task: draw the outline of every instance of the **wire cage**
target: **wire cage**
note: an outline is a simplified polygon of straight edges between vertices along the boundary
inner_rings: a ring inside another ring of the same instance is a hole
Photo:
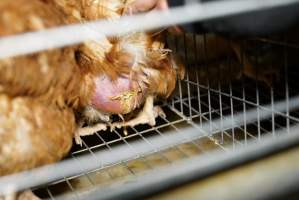
[[[93,187],[108,186],[118,181],[124,184],[133,177],[141,177],[149,171],[160,167],[173,165],[180,160],[208,154],[213,150],[225,153],[249,146],[256,142],[263,144],[264,136],[270,135],[274,137],[280,134],[289,134],[291,127],[299,122],[298,113],[298,108],[294,109],[289,107],[290,100],[298,94],[296,79],[298,71],[296,67],[296,54],[299,54],[298,48],[294,43],[290,44],[284,36],[282,40],[276,40],[269,38],[258,38],[247,41],[252,47],[252,51],[257,52],[252,56],[258,68],[257,74],[270,70],[274,82],[270,85],[252,78],[248,78],[242,74],[242,63],[236,63],[236,57],[230,55],[205,63],[196,58],[196,51],[210,51],[204,46],[210,34],[196,35],[188,34],[178,38],[173,36],[168,37],[171,48],[183,56],[187,67],[186,78],[178,83],[178,87],[172,99],[162,105],[167,117],[158,119],[155,127],[143,125],[128,129],[128,135],[125,136],[121,130],[101,132],[83,138],[83,147],[74,146],[69,156],[72,159],[76,160],[78,156],[85,154],[94,155],[94,162],[101,162],[101,158],[96,153],[105,150],[112,150],[118,146],[126,146],[135,151],[135,155],[128,159],[118,158],[113,164],[105,165],[100,165],[97,169],[61,179],[38,188],[34,190],[40,197],[54,199],[59,195],[71,194],[76,199],[78,191],[85,190]],[[204,133],[193,138],[187,142],[183,140],[167,145],[156,148],[150,138],[155,136],[162,140],[167,140],[166,134],[176,133],[184,138],[185,130],[191,129]],[[271,60],[268,64],[273,66],[259,66],[258,60],[262,58],[264,49],[281,56],[278,63]],[[143,145],[153,147],[152,151],[144,153],[134,149],[135,141],[142,141]],[[286,100],[287,104],[283,108],[279,108],[277,102]],[[248,111],[254,112],[254,121],[247,115]],[[238,125],[233,123],[234,118],[240,118]]]
[[[162,184],[164,180],[171,182],[169,178],[174,174],[178,175],[182,172],[192,174],[193,178],[203,177],[241,162],[252,159],[296,143],[298,136],[293,129],[299,122],[298,84],[296,80],[299,74],[298,66],[299,48],[298,41],[295,33],[283,33],[278,35],[260,38],[249,38],[240,42],[243,58],[248,58],[254,67],[254,76],[248,77],[245,71],[243,60],[239,60],[233,50],[220,57],[207,59],[208,55],[213,53],[214,49],[210,49],[209,44],[216,36],[210,33],[198,34],[170,35],[165,38],[169,48],[176,54],[181,56],[186,66],[186,74],[184,80],[178,81],[176,90],[171,98],[166,102],[160,102],[167,118],[158,117],[156,126],[141,125],[128,129],[128,134],[124,135],[122,128],[113,131],[99,132],[91,136],[83,137],[83,146],[74,145],[66,160],[71,160],[73,167],[78,171],[69,173],[62,168],[52,173],[60,173],[60,178],[55,177],[31,188],[36,195],[43,199],[91,199],[96,198],[91,194],[97,194],[97,199],[119,199],[121,194],[124,199],[134,197],[143,186],[150,192],[155,192],[168,187],[165,183],[162,187],[152,186],[158,181]],[[162,174],[165,170],[169,172],[169,177],[164,179]],[[91,167],[81,157],[88,156]],[[158,176],[162,177],[154,182],[148,181]],[[226,39],[228,46],[235,41]],[[173,180],[171,185],[179,184]]]

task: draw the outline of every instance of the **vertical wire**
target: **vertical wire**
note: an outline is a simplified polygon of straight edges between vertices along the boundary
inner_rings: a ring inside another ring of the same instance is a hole
[[[188,54],[187,50],[188,46],[186,39],[186,34],[184,34],[184,45],[185,49],[184,50],[187,70],[186,73],[187,85],[188,101],[189,111],[189,115],[188,119],[191,120],[192,118],[192,110],[191,101],[190,88],[189,73],[190,63],[188,59]]]
[[[49,189],[48,186],[46,189],[48,194],[51,199],[52,200],[54,200],[55,199],[53,195]]]
[[[229,79],[229,93],[231,113],[231,121],[232,119],[231,124],[232,134],[233,146],[233,150],[235,150],[235,139],[234,122],[234,115],[233,102],[232,83],[231,76]],[[232,74],[232,58],[230,57],[228,57],[229,67],[229,74]],[[230,43],[232,42],[230,41],[229,41]]]
[[[174,45],[175,46],[176,42],[177,39],[176,36],[174,36],[172,37],[169,33],[167,38],[169,42],[169,46],[170,46],[170,43],[173,42],[174,42]],[[175,108],[175,98],[177,97],[173,96],[171,103],[172,103],[172,107]],[[177,47],[173,47],[175,48],[173,50],[176,55],[177,53],[177,52],[176,48]],[[180,80],[181,79],[177,79],[177,85],[178,83]],[[174,39],[169,41],[169,38]]]
[[[273,80],[270,86],[270,90],[271,102],[271,111],[272,113],[271,118],[272,124],[271,122],[272,135],[273,137],[277,136],[275,134],[275,116],[274,112],[275,114],[274,105],[275,100],[274,97],[274,87]],[[275,67],[277,66],[273,66],[276,64],[272,62],[271,63],[272,67]]]
[[[290,118],[289,105],[289,91],[288,74],[288,67],[287,52],[287,48],[288,47],[284,46],[284,61],[285,77],[285,86],[286,94],[285,92],[286,98],[286,117],[287,115],[286,121],[287,133],[291,132],[290,131],[290,121],[289,116]],[[286,37],[284,34],[284,42],[286,42]]]
[[[206,80],[208,91],[207,89],[208,94],[208,98],[209,114],[209,130],[211,134],[212,132],[212,118],[211,103],[210,92],[210,88],[209,71],[208,66],[209,65],[205,64],[206,72]],[[208,56],[207,44],[206,33],[203,35],[204,43],[203,41],[204,45],[204,57],[205,59],[203,60],[207,60]]]
[[[78,193],[79,192],[75,190],[69,181],[68,178],[64,177],[64,178],[66,182],[66,183],[71,190],[73,195],[74,195],[75,199],[80,199]]]
[[[175,54],[177,53],[175,49],[173,47],[173,43],[174,37],[170,37],[173,36],[167,33],[164,36],[164,40],[166,44],[168,49],[171,49],[172,53]],[[175,96],[173,95],[171,99],[170,101],[169,99],[169,103],[171,103],[171,105],[174,109]],[[179,80],[178,77],[176,83]]]
[[[181,80],[178,80],[179,94],[180,108],[180,112],[183,113],[183,104],[182,100],[183,102],[182,93],[182,84],[181,86],[182,82]],[[175,41],[175,47],[177,53],[178,51],[178,42],[177,37]],[[185,59],[184,60],[185,62]]]
[[[223,114],[222,105],[221,84],[222,79],[221,78],[221,66],[219,63],[218,68],[218,89],[219,93],[218,95],[219,99],[219,103],[220,119],[220,127],[221,135],[221,139],[220,143],[223,144],[224,142],[224,138],[223,123]]]
[[[198,55],[197,39],[196,34],[193,34],[194,40],[193,39],[194,43],[195,57],[196,68],[195,72],[196,70],[196,78],[197,88],[198,108],[200,120],[200,126],[202,129],[202,118],[201,101],[201,94],[199,84],[199,73],[198,73],[200,65],[199,67],[199,63],[198,57],[197,53]]]
[[[219,92],[219,96],[218,94],[219,98],[219,102],[220,116],[220,122],[221,138],[221,144],[223,144],[224,140],[224,135],[223,120],[223,116],[222,101],[221,88],[220,79],[218,85]]]
[[[261,138],[260,125],[260,108],[259,110],[260,106],[259,93],[258,74],[259,72],[258,68],[257,64],[258,66],[258,58],[256,53],[255,56],[255,63],[254,67],[256,72],[255,76],[256,76],[255,82],[256,88],[256,99],[257,109],[256,107],[257,111],[257,124],[258,122],[257,126],[258,130],[257,129],[258,133],[258,138],[259,142]],[[255,43],[255,48],[258,52],[259,50],[258,45],[256,41]]]
[[[241,53],[241,71],[242,87],[242,93],[243,109],[243,115],[244,131],[244,142],[247,147],[247,127],[246,110],[246,100],[245,83],[245,77],[243,72],[244,70],[244,51],[239,52]],[[244,49],[243,44],[242,42],[241,47],[241,49]]]
[[[90,184],[94,186],[95,185],[94,182],[93,182],[87,172],[86,174],[85,172],[81,175],[84,175],[86,177]],[[77,161],[77,163],[78,167],[82,169],[80,163],[77,158],[73,155],[71,155],[72,159],[75,159],[73,160]]]
[[[272,136],[275,137],[275,116],[274,111],[275,113],[274,108],[274,91],[273,84],[271,84],[270,92],[271,94],[270,93],[271,97],[271,107],[272,117],[271,115],[272,121]]]

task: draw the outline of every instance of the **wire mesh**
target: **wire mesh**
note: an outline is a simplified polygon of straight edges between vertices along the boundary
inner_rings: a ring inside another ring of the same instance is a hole
[[[141,125],[128,129],[128,135],[124,135],[122,130],[115,130],[111,132],[99,132],[91,136],[84,137],[82,147],[74,145],[68,158],[78,161],[77,168],[82,164],[78,158],[82,155],[93,155],[94,161],[99,167],[94,170],[85,172],[74,176],[68,177],[34,188],[34,192],[41,198],[55,199],[60,195],[71,194],[74,199],[79,198],[80,192],[98,186],[108,186],[120,180],[124,183],[132,177],[141,177],[148,172],[161,166],[168,166],[175,165],[176,161],[208,154],[213,150],[226,152],[233,151],[237,148],[246,148],[250,141],[263,142],[263,136],[268,135],[275,137],[278,130],[288,135],[291,127],[299,122],[299,109],[290,109],[288,102],[298,94],[296,79],[298,72],[296,68],[297,62],[296,58],[298,45],[288,43],[285,36],[283,40],[274,40],[270,38],[259,38],[246,41],[251,47],[252,55],[250,55],[257,68],[256,78],[249,78],[243,73],[244,67],[242,62],[236,62],[236,56],[231,54],[212,60],[211,63],[203,61],[213,49],[207,49],[210,34],[197,35],[191,34],[182,36],[168,36],[167,40],[170,48],[177,54],[183,57],[187,68],[185,79],[178,82],[177,87],[172,99],[167,102],[162,103],[162,107],[166,114],[166,118],[158,117],[156,126]],[[203,124],[208,124],[209,128],[203,136],[188,142],[181,141],[179,145],[168,146],[163,149],[156,149],[150,138],[157,135],[161,140],[167,140],[166,134],[175,133],[184,136],[185,129],[190,128],[201,131]],[[95,154],[105,150],[111,151],[118,146],[126,146],[136,153],[136,157],[125,160],[120,160],[110,165],[103,165],[100,158]],[[267,73],[263,70],[277,71],[280,76],[269,85],[257,80],[260,73]],[[261,66],[260,61],[265,50],[279,54],[280,63],[273,60],[267,66]],[[145,145],[155,149],[151,154],[141,154],[132,144],[136,141],[142,141]],[[274,103],[286,99],[285,111],[278,110]],[[256,110],[256,121],[248,120],[247,115],[248,110]],[[235,118],[240,112],[243,116],[242,123],[237,126],[233,123]],[[223,121],[230,118],[232,122],[230,127],[224,126]],[[270,112],[269,117],[261,117],[264,112]],[[198,53],[203,51],[203,55]],[[219,123],[215,123],[218,119]]]
[[[293,105],[294,100],[298,100],[297,79],[299,72],[297,68],[299,52],[298,40],[296,36],[285,34],[261,38],[252,38],[239,43],[242,49],[240,59],[232,49],[219,57],[215,56],[215,52],[223,48],[217,45],[211,48],[210,42],[216,36],[211,34],[187,34],[180,36],[169,35],[166,39],[168,46],[173,52],[181,57],[186,66],[186,75],[184,80],[178,81],[173,97],[166,102],[160,102],[167,117],[157,119],[156,126],[141,125],[127,129],[128,135],[124,135],[123,129],[96,133],[91,136],[83,137],[83,146],[74,145],[67,159],[74,161],[76,168],[81,172],[71,176],[67,175],[60,179],[32,188],[35,194],[42,198],[49,199],[58,199],[63,195],[69,195],[70,199],[80,199],[83,192],[96,187],[108,187],[120,181],[123,186],[133,178],[139,178],[162,166],[166,167],[175,166],[178,161],[185,160],[199,156],[212,155],[210,159],[218,159],[211,154],[215,149],[221,155],[241,149],[245,149],[253,143],[264,144],[264,136],[277,137],[281,134],[289,134],[293,126],[299,123],[299,110],[297,104]],[[138,18],[128,18],[115,23],[107,22],[92,22],[86,25],[77,25],[11,37],[0,39],[0,58],[38,51],[50,47],[58,47],[97,38],[100,33],[104,34],[121,33],[132,31],[127,28],[128,21],[132,25],[131,30],[150,29],[181,22],[210,19],[220,16],[237,13],[246,10],[257,10],[263,7],[286,5],[296,0],[280,1],[274,0],[272,5],[270,1],[265,1],[263,6],[256,1],[234,1],[221,3],[198,5],[195,9],[193,5],[165,13],[162,18],[160,13],[153,13],[149,17],[153,17],[152,23],[142,23],[149,16],[143,15]],[[110,163],[98,155],[102,152],[112,152],[119,147],[126,147],[135,156],[123,157],[119,155]],[[91,155],[97,168],[90,170],[85,170],[81,157],[85,155]],[[249,76],[246,72],[246,58],[250,61],[255,68],[254,73]],[[196,137],[188,137],[187,131],[191,129],[197,132],[202,132]],[[152,138],[157,138],[169,145],[161,146],[154,144]],[[151,150],[142,152],[134,142],[142,142],[143,147]],[[65,31],[78,33],[77,35],[71,34],[63,34],[68,37],[55,37]],[[169,142],[169,135],[179,138],[180,141]],[[274,80],[270,84],[260,79],[269,77]],[[93,30],[95,34],[86,34],[84,27]],[[225,46],[232,46],[235,40],[227,40]],[[33,42],[28,46],[23,45],[30,37]],[[196,10],[200,9],[204,12],[192,13],[192,8]],[[38,42],[34,41],[37,36],[42,40]],[[233,4],[239,5],[227,10]],[[254,115],[254,120],[250,117],[250,113]],[[127,27],[122,29],[118,27]]]

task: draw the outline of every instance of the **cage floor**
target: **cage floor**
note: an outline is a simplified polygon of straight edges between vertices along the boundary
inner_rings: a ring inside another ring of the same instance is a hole
[[[72,177],[68,177],[38,189],[34,191],[39,197],[55,199],[55,196],[70,193],[76,198],[76,192],[97,186],[108,185],[120,180],[124,181],[133,176],[139,176],[152,169],[162,166],[173,164],[178,160],[192,157],[192,156],[209,153],[212,150],[216,150],[228,151],[231,146],[245,146],[248,140],[256,140],[264,134],[271,132],[272,124],[271,119],[269,119],[258,123],[246,124],[246,133],[244,129],[245,125],[237,128],[215,132],[209,136],[205,136],[191,142],[185,143],[148,155],[138,157],[138,158],[115,164],[111,166],[105,166],[94,171],[89,172]],[[190,117],[179,112],[175,107],[180,107],[183,102],[183,108],[189,113],[188,104],[188,98],[184,101],[178,101],[174,100],[174,107],[167,105],[162,107],[168,117],[166,119],[158,118],[156,127],[140,126],[128,130],[128,135],[124,137],[122,130],[111,132],[103,132],[83,138],[83,147],[74,146],[70,155],[74,160],[78,156],[85,154],[93,154],[104,149],[111,149],[118,145],[126,145],[130,146],[131,142],[137,140],[143,140],[147,142],[147,138],[156,135],[160,135],[162,140],[164,134],[174,131],[184,135],[184,129],[188,127],[198,128],[202,123],[209,122],[209,117],[217,118],[221,117],[219,108],[209,107],[207,103],[203,101],[206,95],[201,96],[201,110],[208,110],[199,115],[194,110],[194,115]],[[231,107],[223,103],[221,110],[222,113],[231,112]],[[287,126],[283,119],[280,125],[277,118],[275,125],[277,129]],[[243,109],[243,103],[234,103],[235,112]],[[215,101],[217,101],[216,97],[210,96]],[[95,156],[95,162],[98,160]],[[77,166],[80,167],[80,162]],[[210,108],[211,112],[208,111]]]
[[[95,170],[62,179],[37,188],[32,188],[39,197],[47,199],[55,199],[56,196],[69,193],[76,199],[79,191],[86,190],[92,187],[97,186],[109,185],[117,181],[122,180],[124,184],[130,177],[139,176],[157,167],[175,164],[176,161],[203,154],[208,154],[211,150],[230,151],[237,147],[246,146],[248,141],[259,141],[263,135],[268,134],[275,136],[277,130],[284,130],[288,132],[290,126],[299,122],[299,110],[289,110],[287,103],[285,112],[277,111],[274,103],[280,100],[286,100],[288,103],[289,98],[298,94],[296,79],[299,75],[298,70],[287,70],[297,65],[290,61],[288,66],[285,62],[280,69],[280,80],[275,83],[270,87],[245,77],[237,78],[224,85],[220,84],[210,84],[210,81],[215,79],[219,80],[217,76],[212,74],[213,77],[203,79],[199,79],[199,74],[210,74],[202,71],[208,68],[198,65],[190,64],[187,71],[186,78],[178,83],[177,89],[171,101],[164,103],[162,107],[167,117],[157,119],[156,127],[152,127],[145,125],[140,125],[133,128],[128,128],[128,135],[124,135],[122,129],[97,133],[91,136],[84,137],[82,147],[74,145],[68,157],[76,160],[78,156],[86,154],[94,155],[97,151],[110,150],[119,145],[125,145],[133,149],[132,142],[140,140],[144,141],[146,145],[153,146],[148,139],[153,136],[159,135],[162,141],[165,134],[174,133],[184,134],[184,130],[191,127],[195,129],[200,129],[203,124],[208,124],[213,130],[203,137],[196,139],[191,142],[183,142],[180,144],[163,150],[159,150],[149,155],[144,155],[140,154],[135,158],[125,161],[119,162],[109,166],[102,166]],[[218,119],[223,120],[234,117],[238,113],[244,113],[243,118],[244,123],[234,128],[225,129],[214,124],[214,120]],[[257,113],[257,120],[250,123],[246,121],[246,111],[252,109],[256,109]],[[272,105],[270,110],[272,114],[270,118],[260,120],[259,115],[263,112],[270,109],[263,106],[266,104]],[[294,53],[294,49],[284,49],[285,60],[289,50]],[[94,162],[100,162],[101,158],[94,157]],[[218,64],[216,69],[221,70]],[[77,166],[80,167],[79,161]]]

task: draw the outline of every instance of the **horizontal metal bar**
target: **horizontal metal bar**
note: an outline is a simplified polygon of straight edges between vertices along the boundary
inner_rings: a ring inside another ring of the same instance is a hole
[[[254,142],[246,148],[236,148],[235,151],[231,151],[223,154],[223,152],[215,151],[207,155],[202,156],[198,156],[178,162],[174,165],[158,168],[143,176],[137,177],[124,181],[127,183],[123,185],[121,181],[110,186],[99,188],[93,188],[88,191],[84,191],[79,195],[79,199],[102,200],[127,199],[138,199],[170,188],[176,186],[201,178],[205,177],[211,174],[249,162],[284,150],[299,144],[299,131],[298,133],[299,126],[293,126],[289,135],[281,133],[275,139],[270,135],[264,138],[263,143],[258,143]],[[292,180],[294,184],[299,184],[299,173],[297,173]],[[67,195],[62,195],[56,199],[69,199]],[[260,195],[264,198],[264,194],[261,190],[259,194],[255,194],[255,197]],[[249,195],[246,199],[252,199]]]
[[[291,5],[299,2],[299,0],[245,0],[241,1],[237,0],[230,0],[228,1],[218,1],[207,3],[187,5],[183,7],[174,8],[166,12],[156,11],[146,14],[141,14],[134,16],[127,16],[123,17],[119,20],[114,21],[108,20],[110,21],[103,20],[80,24],[69,25],[36,32],[31,32],[18,35],[0,38],[0,59],[20,55],[38,52],[39,51],[56,48],[79,43],[90,40],[96,40],[106,36],[125,34],[134,31],[145,31],[172,25],[197,21],[201,21],[221,17],[242,13],[267,9],[278,7]]]

